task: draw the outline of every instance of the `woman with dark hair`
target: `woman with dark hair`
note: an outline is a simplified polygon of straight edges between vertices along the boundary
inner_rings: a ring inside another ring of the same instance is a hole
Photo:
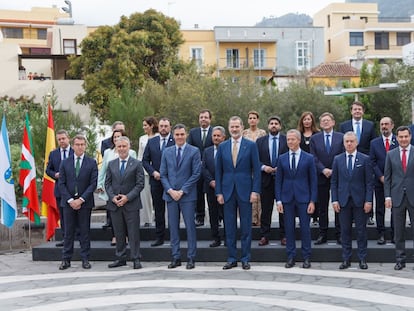
[[[316,124],[316,121],[314,116],[312,112],[306,111],[304,112],[303,112],[299,120],[298,124],[297,129],[301,134],[302,139],[301,140],[300,148],[305,151],[309,153],[310,151],[310,139],[312,135],[320,131]]]
[[[141,200],[143,208],[141,209],[140,216],[141,222],[143,226],[148,227],[150,226],[154,219],[153,214],[152,200],[149,182],[149,177],[148,173],[144,170],[145,178],[144,188],[141,193]],[[139,138],[138,160],[142,161],[143,156],[145,148],[147,144],[148,140],[159,134],[158,133],[158,122],[156,118],[152,116],[143,118],[143,130],[146,133]]]

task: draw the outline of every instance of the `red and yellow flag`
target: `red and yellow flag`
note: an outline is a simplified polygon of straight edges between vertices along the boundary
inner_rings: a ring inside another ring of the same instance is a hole
[[[48,123],[46,137],[46,141],[44,163],[44,171],[43,178],[41,211],[42,215],[47,217],[46,234],[46,241],[50,240],[55,234],[55,230],[59,225],[59,215],[58,208],[56,205],[56,200],[54,194],[55,180],[46,174],[46,170],[47,164],[49,157],[50,152],[55,149],[56,145],[55,140],[55,135],[53,118],[52,111],[50,104],[48,106]]]
[[[38,196],[36,185],[36,169],[35,164],[34,151],[30,129],[30,125],[28,113],[26,111],[25,116],[25,124],[23,133],[22,150],[20,167],[20,171],[19,184],[23,188],[22,209],[24,214],[32,221],[36,224],[40,224],[40,214]]]

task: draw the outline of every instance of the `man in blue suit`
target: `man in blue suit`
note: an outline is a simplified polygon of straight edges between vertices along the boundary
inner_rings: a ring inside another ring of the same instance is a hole
[[[86,145],[86,138],[82,135],[76,135],[73,140],[73,144],[74,154],[66,159],[61,163],[59,171],[60,175],[58,180],[61,197],[61,204],[63,208],[63,216],[65,220],[64,246],[62,253],[62,262],[59,269],[64,270],[71,266],[70,262],[73,254],[75,233],[75,229],[79,227],[79,238],[81,249],[80,254],[82,261],[82,266],[85,270],[92,268],[89,262],[90,248],[90,228],[91,212],[94,205],[94,192],[97,186],[98,167],[95,160],[85,155]]]
[[[317,179],[315,163],[312,155],[300,149],[301,137],[301,133],[295,129],[287,131],[287,144],[290,152],[285,153],[279,157],[277,167],[275,187],[275,195],[278,211],[284,214],[285,225],[287,244],[286,243],[287,261],[285,267],[290,268],[295,265],[296,248],[295,233],[295,222],[296,216],[299,216],[302,246],[303,268],[307,269],[311,267],[310,259],[311,253],[311,247],[310,216],[314,211],[317,198]]]
[[[333,158],[344,151],[343,138],[343,134],[334,131],[335,121],[334,117],[330,112],[325,112],[319,117],[321,132],[314,134],[310,140],[310,151],[313,156],[314,154],[318,177],[318,199],[316,208],[319,218],[319,235],[314,244],[317,245],[327,243],[327,233],[329,221],[328,212],[329,204],[332,168]],[[339,222],[337,214],[335,214],[335,219],[336,239],[338,244],[341,244]]]
[[[332,203],[335,212],[339,214],[339,218],[341,230],[342,252],[342,262],[338,269],[347,269],[351,265],[350,261],[352,253],[352,224],[354,219],[357,236],[357,240],[359,264],[359,269],[369,269],[366,261],[367,251],[367,239],[366,224],[367,214],[372,210],[373,192],[373,173],[369,156],[357,151],[357,135],[351,131],[344,134],[343,140],[346,152],[335,157],[333,164],[331,181]]]
[[[252,229],[251,231],[252,219],[252,203],[257,202],[259,197],[261,185],[261,175],[260,164],[257,147],[255,143],[244,138],[242,138],[243,122],[241,118],[237,116],[232,116],[229,121],[229,131],[232,138],[220,144],[216,157],[216,193],[218,204],[224,204],[224,221],[226,233],[226,243],[228,251],[228,257],[227,262],[223,267],[224,270],[231,269],[237,266],[237,249],[236,245],[237,223],[237,211],[239,211],[240,219],[241,241],[242,254],[240,259],[244,270],[250,269]]]
[[[380,128],[382,135],[372,140],[370,148],[370,157],[372,166],[375,176],[375,214],[378,236],[377,244],[382,245],[386,244],[385,235],[385,212],[384,179],[384,173],[386,154],[391,150],[398,147],[398,143],[395,136],[392,132],[394,125],[393,120],[389,117],[383,117],[380,121]],[[392,215],[391,218],[391,238],[393,242],[393,234]]]
[[[199,114],[199,127],[193,128],[189,131],[189,134],[187,138],[187,143],[196,147],[200,150],[200,154],[203,155],[205,148],[209,147],[213,145],[212,138],[212,133],[211,120],[212,116],[210,111],[207,109],[202,109]],[[195,218],[196,227],[204,225],[205,211],[205,198],[203,189],[204,183],[203,176],[201,176],[198,182],[197,187],[197,208]]]
[[[215,193],[216,182],[215,181],[215,159],[217,152],[218,146],[225,140],[226,136],[225,129],[221,126],[215,126],[212,131],[212,138],[214,146],[210,146],[204,150],[202,165],[202,174],[204,181],[204,191],[207,195],[207,200],[209,209],[209,213],[210,225],[213,242],[208,246],[213,247],[217,247],[221,245],[221,239],[219,231],[219,226],[220,218],[223,219],[223,205],[219,204],[217,201]]]
[[[279,155],[289,151],[286,142],[286,136],[280,133],[281,127],[281,119],[277,116],[271,116],[268,120],[268,128],[269,134],[265,136],[258,138],[256,142],[258,148],[260,164],[261,164],[261,205],[262,209],[261,218],[261,239],[258,243],[259,246],[264,246],[269,244],[272,215],[275,197],[275,176],[277,169],[277,162]],[[279,213],[279,234],[282,245],[286,245],[284,218],[282,213]]]
[[[54,150],[50,152],[46,169],[46,174],[55,180],[54,194],[56,201],[56,205],[59,211],[60,225],[62,233],[63,241],[56,243],[56,247],[62,247],[64,238],[64,230],[65,224],[63,216],[63,208],[60,203],[61,197],[59,190],[58,184],[59,174],[59,168],[62,161],[68,157],[73,155],[73,150],[70,146],[70,138],[68,132],[62,129],[56,132],[56,139],[58,143],[59,147]]]
[[[196,229],[194,220],[197,198],[197,182],[201,175],[201,155],[197,148],[186,143],[187,134],[184,124],[176,124],[173,131],[175,146],[166,148],[162,155],[160,171],[162,184],[164,188],[164,193],[163,197],[167,204],[171,246],[172,250],[172,260],[168,267],[170,269],[181,265],[180,240],[179,232],[180,220],[180,211],[184,220],[187,233],[187,239],[188,247],[186,268],[191,269],[195,268],[196,245]]]
[[[159,137],[158,135],[150,139],[149,140],[144,151],[142,162],[145,169],[150,177],[151,196],[152,196],[153,205],[155,216],[155,226],[156,240],[150,245],[154,247],[159,246],[164,244],[166,226],[165,223],[165,202],[163,198],[163,188],[160,177],[161,156],[165,149],[175,144],[174,140],[171,134],[171,124],[168,118],[163,117],[159,121]]]

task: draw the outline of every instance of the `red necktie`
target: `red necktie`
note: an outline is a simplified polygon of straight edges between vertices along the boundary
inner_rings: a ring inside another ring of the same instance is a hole
[[[407,151],[406,149],[402,149],[402,160],[401,158],[402,164],[402,168],[404,173],[406,173],[407,165],[407,160],[406,151]]]
[[[390,148],[389,141],[389,140],[387,137],[385,140],[385,148],[386,152],[388,152]]]

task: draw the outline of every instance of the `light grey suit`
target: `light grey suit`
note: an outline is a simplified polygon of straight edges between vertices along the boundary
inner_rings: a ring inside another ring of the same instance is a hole
[[[385,198],[391,198],[392,202],[392,211],[394,226],[394,236],[396,251],[396,261],[405,264],[406,257],[405,250],[405,237],[404,237],[406,217],[406,211],[408,210],[411,220],[414,216],[414,146],[410,145],[410,151],[408,157],[406,173],[403,172],[400,153],[400,148],[396,148],[388,152],[385,160],[384,179],[384,194]],[[412,226],[412,238],[414,238],[414,226]]]
[[[116,246],[116,256],[118,260],[126,261],[126,236],[128,236],[131,253],[131,259],[135,261],[140,259],[140,238],[139,234],[140,224],[139,211],[142,207],[140,193],[144,187],[144,174],[142,164],[139,160],[129,157],[126,166],[125,170],[122,177],[120,171],[120,158],[109,162],[106,174],[105,188],[109,198],[107,208],[111,213],[113,227],[115,236],[117,241]],[[128,202],[120,208],[111,201],[119,194],[124,194],[128,197]]]

